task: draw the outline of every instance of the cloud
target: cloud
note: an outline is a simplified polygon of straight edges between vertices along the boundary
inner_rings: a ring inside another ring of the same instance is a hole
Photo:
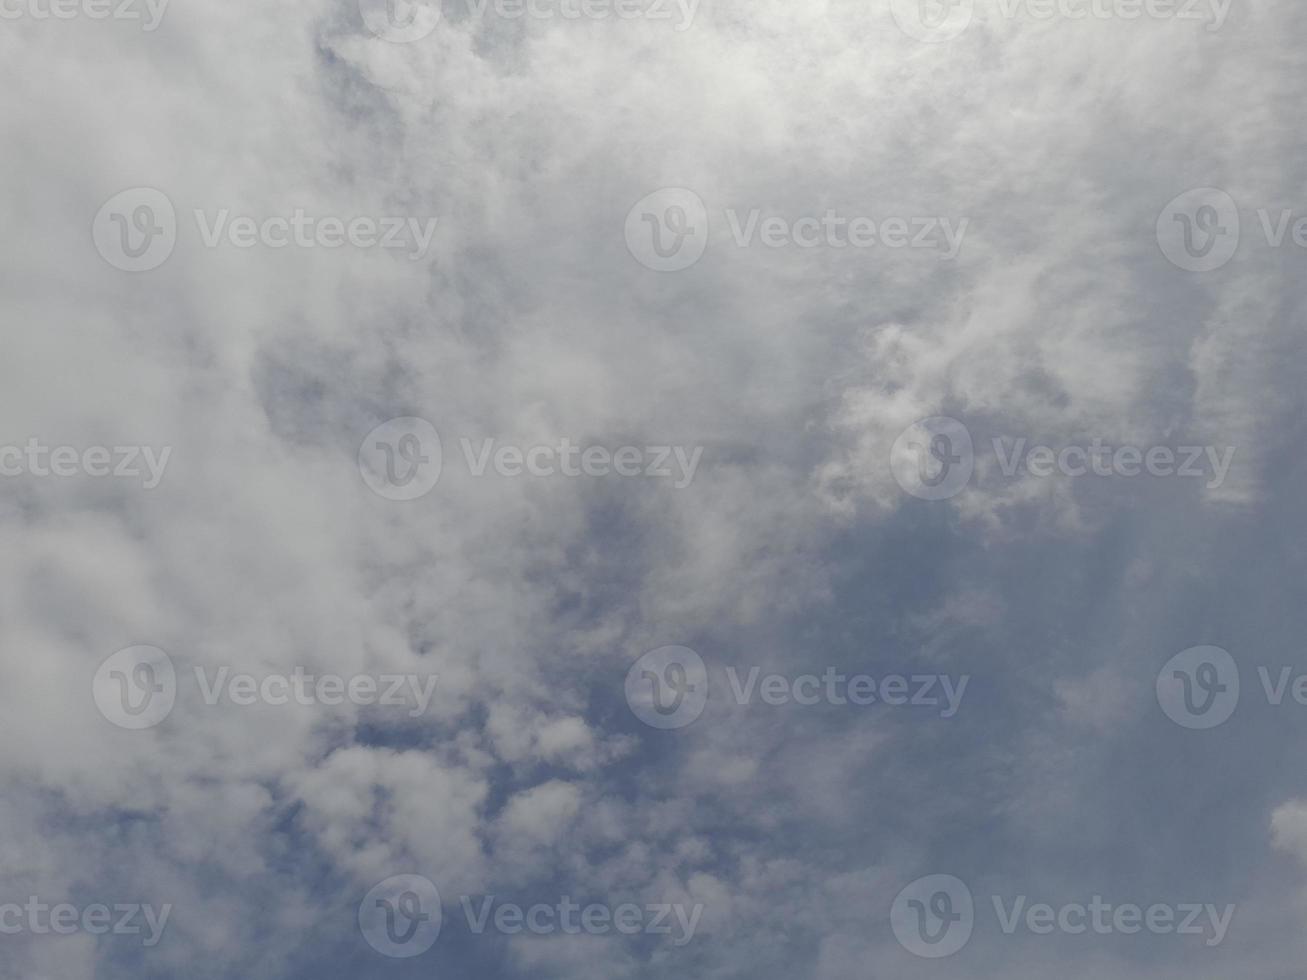
[[[994,0],[951,42],[923,44],[899,30],[886,3],[704,0],[687,30],[657,19],[509,17],[447,1],[432,33],[408,44],[378,39],[350,1],[288,6],[169,4],[156,32],[116,18],[6,19],[0,39],[6,162],[0,445],[172,447],[159,486],[92,476],[0,475],[1,822],[9,901],[173,903],[166,939],[152,951],[127,937],[23,935],[0,951],[6,973],[73,980],[155,976],[321,978],[452,969],[478,976],[926,976],[1035,976],[1072,962],[1081,976],[1279,976],[1299,961],[1295,907],[1305,835],[1293,727],[1256,699],[1255,665],[1291,660],[1304,626],[1292,585],[1300,580],[1303,253],[1261,240],[1257,209],[1301,208],[1302,13],[1262,0],[1235,4],[1219,31],[1189,20],[1005,17]],[[983,922],[964,953],[935,965],[895,943],[887,909],[908,880],[945,871],[987,894],[1237,903],[1241,910],[1218,957],[1178,944],[1007,935]],[[650,938],[471,935],[454,914],[463,894],[510,900],[703,903],[702,935],[680,948]],[[954,672],[973,678],[956,718],[897,706],[735,704],[723,671],[758,666],[780,674]],[[992,445],[1005,437],[1044,445],[1235,446],[1227,480],[1004,475]],[[427,712],[346,703],[206,704],[194,672],[289,673],[436,676]],[[473,475],[460,440],[529,447],[702,447],[694,480]],[[1154,703],[1157,669],[1182,648],[1223,643],[1246,672],[1239,711],[1211,733],[1175,727]],[[357,906],[371,887],[397,873],[430,877],[447,902],[439,945],[414,961],[384,961],[360,933]],[[288,220],[437,219],[428,250],[203,242],[214,217]],[[1241,208],[1242,241],[1228,265],[1206,274],[1176,268],[1157,245],[1157,216],[1178,193],[1204,185],[1225,188]],[[690,645],[708,664],[711,691],[701,718],[681,730],[642,726],[622,699],[625,674],[643,652]],[[929,502],[904,493],[887,461],[904,428],[935,414],[964,421],[976,442],[976,473],[957,497]],[[176,704],[153,729],[117,728],[96,709],[91,680],[108,655],[139,643],[165,649],[177,669]],[[111,196],[141,186],[165,193],[177,213],[176,245],[157,269],[127,274],[96,253],[91,223]],[[359,476],[363,437],[391,418],[426,418],[442,440],[440,481],[419,500],[385,500]],[[623,236],[630,207],[663,186],[692,189],[708,214],[703,258],[674,274],[645,268]],[[731,224],[756,209],[759,219],[875,221],[871,247],[737,244]],[[955,256],[884,241],[891,219],[967,222]]]

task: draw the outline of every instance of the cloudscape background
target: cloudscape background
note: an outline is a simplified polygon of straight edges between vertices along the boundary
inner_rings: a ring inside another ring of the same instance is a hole
[[[1292,0],[1233,0],[1222,18],[1041,16],[982,0],[957,36],[924,42],[902,29],[888,0],[702,0],[690,22],[502,15],[448,0],[429,35],[404,43],[375,36],[355,0],[171,0],[154,31],[126,18],[42,18],[39,0],[13,0],[0,24],[4,334],[0,373],[0,445],[172,447],[162,480],[0,476],[0,902],[171,904],[164,937],[0,934],[0,975],[28,980],[147,978],[970,978],[1290,978],[1307,957],[1307,706],[1264,697],[1256,668],[1303,670],[1307,249],[1264,238],[1257,210],[1307,217],[1305,10]],[[474,933],[459,897],[704,906],[695,937]],[[438,675],[429,708],[203,703],[193,670]],[[1224,941],[1160,934],[1004,933],[989,898],[1235,905]],[[957,714],[885,705],[737,703],[727,670],[969,676]],[[471,475],[459,439],[506,444],[703,447],[693,480]],[[286,216],[438,218],[428,251],[206,246],[193,212]],[[967,219],[956,257],[921,249],[736,246],[727,213]],[[1235,447],[1226,479],[1003,474],[993,438],[1048,445]],[[358,905],[377,882],[400,873],[429,877],[445,900],[440,938],[420,957],[381,956],[360,932]],[[98,711],[92,681],[106,657],[139,644],[166,650],[180,675],[176,706],[156,727],[128,731]],[[710,698],[694,724],[664,731],[642,724],[623,693],[632,663],[664,645],[691,647],[707,664]],[[359,449],[372,429],[404,416],[429,420],[445,450],[440,483],[418,500],[387,500],[360,477]],[[896,894],[927,874],[956,875],[977,898],[973,937],[949,958],[914,956],[890,927]],[[106,201],[141,186],[161,191],[177,210],[176,248],[157,269],[125,273],[98,253],[91,228]],[[1243,682],[1238,711],[1210,730],[1177,725],[1158,704],[1157,677],[1172,656],[1200,644],[1228,650]],[[934,415],[962,420],[975,440],[975,474],[955,497],[926,501],[903,489],[890,462],[900,432]],[[1205,273],[1178,267],[1158,244],[1158,215],[1190,188],[1220,188],[1238,205],[1242,239],[1228,263]],[[707,248],[690,268],[660,273],[640,262],[623,231],[633,204],[662,188],[688,188],[705,203]]]

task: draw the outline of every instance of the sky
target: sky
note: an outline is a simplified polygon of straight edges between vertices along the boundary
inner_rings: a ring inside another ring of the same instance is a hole
[[[1307,612],[1301,504],[1307,485],[1307,263],[1306,10],[1287,0],[301,0],[0,0],[3,352],[0,381],[0,977],[18,980],[447,978],[608,980],[1116,978],[1289,980],[1307,956]]]

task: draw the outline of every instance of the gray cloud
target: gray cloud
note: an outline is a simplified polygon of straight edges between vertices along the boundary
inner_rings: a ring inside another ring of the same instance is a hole
[[[673,20],[480,15],[459,0],[421,40],[391,44],[368,31],[356,3],[168,5],[154,32],[131,20],[24,16],[0,22],[7,141],[0,445],[172,447],[158,486],[91,476],[0,475],[4,904],[171,903],[164,939],[22,930],[0,944],[3,972],[37,978],[430,976],[893,976],[1285,977],[1302,961],[1306,779],[1298,775],[1300,705],[1261,697],[1257,667],[1300,666],[1303,249],[1264,240],[1258,210],[1303,209],[1301,12],[1267,0],[1237,0],[1219,30],[1177,18],[1007,17],[989,0],[953,40],[921,43],[899,29],[887,3],[704,0],[685,31]],[[1177,935],[1003,933],[993,895],[1006,901],[1235,904],[1228,935],[1213,948]],[[1219,487],[1181,478],[1003,474],[994,438],[1048,445],[1231,446],[1238,452]],[[458,900],[489,895],[506,902],[703,905],[695,936],[473,933]],[[969,675],[956,716],[900,705],[736,703],[726,668],[767,674]],[[471,474],[459,439],[513,446],[703,447],[694,480]],[[437,675],[428,711],[345,703],[204,704],[195,668],[241,674]],[[928,873],[958,876],[977,898],[973,938],[949,959],[920,959],[895,940],[889,912],[903,886]],[[1241,673],[1239,708],[1220,728],[1189,731],[1160,710],[1154,684],[1169,657],[1203,643],[1229,650]],[[421,957],[387,960],[364,938],[358,905],[373,886],[394,874],[426,875],[444,899],[440,938]],[[705,661],[709,696],[698,721],[664,731],[642,725],[623,698],[626,672],[646,650],[690,646]],[[1194,187],[1223,188],[1239,207],[1240,246],[1222,268],[1190,273],[1166,259],[1155,230],[1167,202]],[[177,670],[176,703],[154,728],[121,729],[97,710],[92,678],[113,652],[142,643],[166,650]],[[960,419],[976,443],[975,472],[959,494],[932,502],[906,493],[889,462],[901,432],[931,415]],[[163,192],[176,210],[176,245],[155,269],[126,273],[97,253],[91,223],[118,192],[143,186]],[[382,422],[426,418],[444,449],[440,481],[418,500],[386,500],[359,477],[359,446]],[[703,257],[676,273],[647,269],[623,235],[632,205],[667,187],[691,189],[705,206]],[[730,216],[873,219],[882,237],[872,246],[736,244]],[[206,245],[199,220],[222,210],[262,223],[301,212],[318,222],[308,245]],[[322,244],[323,220],[437,218],[428,251]],[[967,220],[956,256],[886,244],[886,220]]]

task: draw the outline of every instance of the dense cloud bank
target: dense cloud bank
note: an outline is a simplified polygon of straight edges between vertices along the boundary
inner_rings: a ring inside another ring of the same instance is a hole
[[[14,0],[1,14],[5,355],[0,362],[0,785],[0,973],[20,978],[687,977],[1285,978],[1307,954],[1307,798],[1302,519],[1307,172],[1301,130],[1307,14],[1292,2],[693,0],[406,3]]]

